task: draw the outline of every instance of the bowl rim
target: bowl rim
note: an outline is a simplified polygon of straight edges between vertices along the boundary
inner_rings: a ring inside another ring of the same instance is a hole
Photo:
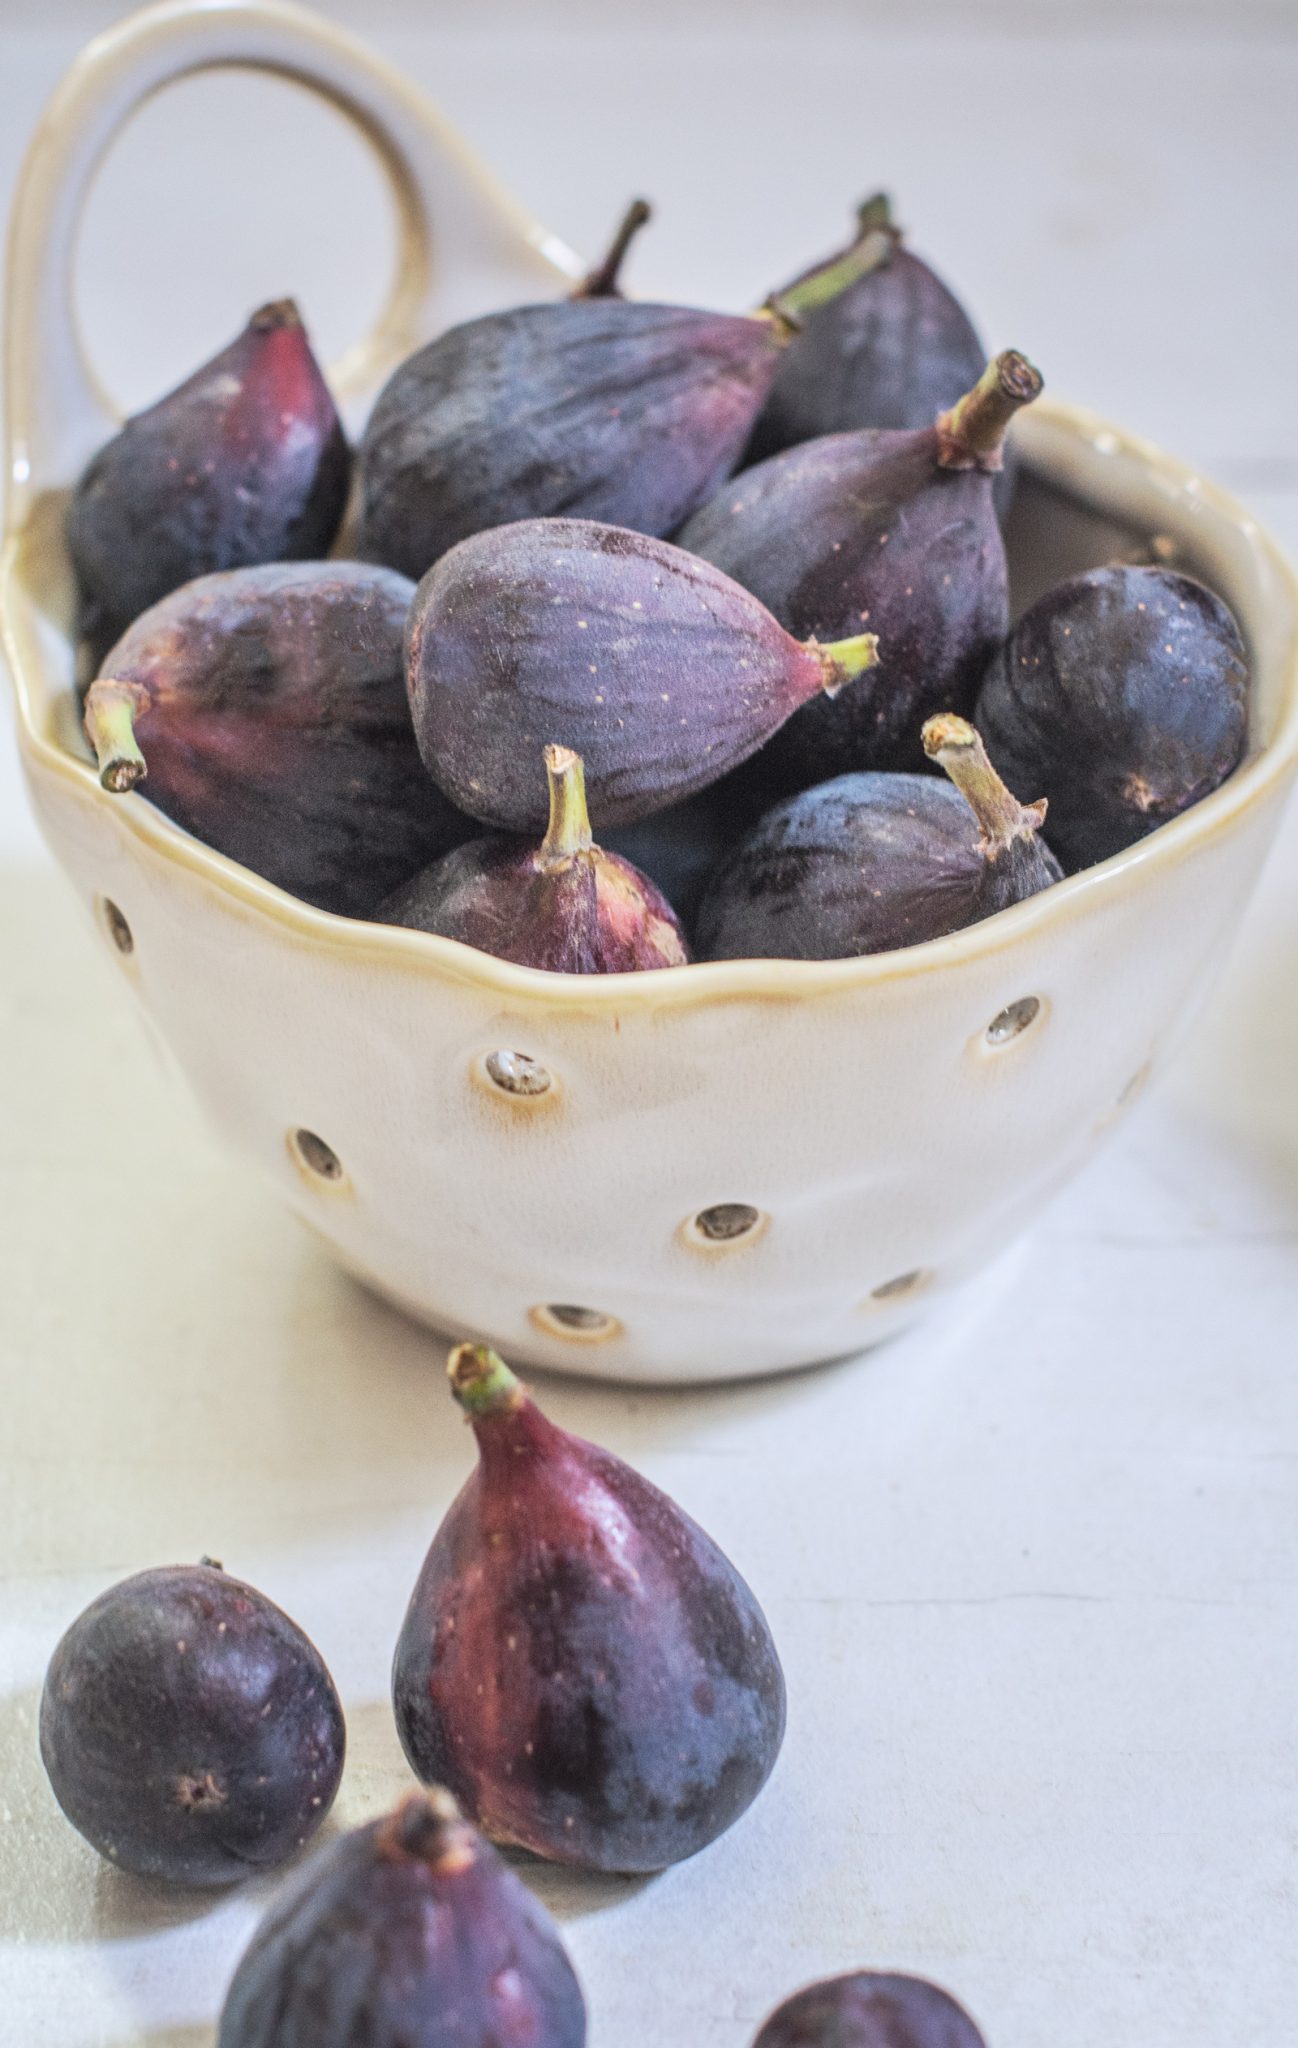
[[[43,678],[28,675],[11,627],[23,545],[31,520],[10,531],[0,554],[0,639],[15,689],[19,743],[30,770],[49,775],[87,800],[111,807],[116,825],[146,853],[201,879],[296,942],[359,961],[377,961],[474,988],[486,997],[565,1011],[689,1008],[721,999],[801,1000],[838,996],[987,960],[1117,894],[1131,875],[1150,876],[1198,851],[1268,800],[1298,767],[1298,578],[1275,541],[1235,499],[1185,464],[1080,406],[1043,395],[1023,422],[1025,468],[1051,482],[1049,467],[1032,459],[1031,438],[1063,436],[1157,473],[1160,483],[1238,530],[1289,599],[1290,629],[1283,655],[1282,693],[1273,733],[1216,791],[1133,845],[992,917],[946,936],[888,952],[824,961],[749,959],[692,963],[671,969],[580,977],[515,965],[458,941],[327,912],[307,904],[190,835],[139,793],[119,795],[102,790],[90,757],[80,758],[48,734],[38,713],[49,705]]]

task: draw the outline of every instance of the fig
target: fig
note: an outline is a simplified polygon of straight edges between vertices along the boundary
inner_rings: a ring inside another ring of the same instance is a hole
[[[1051,843],[1067,868],[1083,868],[1119,852],[1209,794],[1239,765],[1247,739],[1249,675],[1244,647],[1235,619],[1220,598],[1193,578],[1163,567],[1112,564],[1077,575],[1048,590],[1023,616],[990,667],[978,698],[977,718],[1007,776],[1042,789],[1050,803]]]
[[[342,1773],[345,1741],[343,1714],[334,1684],[317,1649],[294,1622],[262,1594],[206,1558],[198,1565],[150,1569],[120,1582],[93,1601],[62,1637],[49,1664],[40,1706],[40,1752],[57,1801],[70,1822],[99,1853],[122,1869],[192,1887],[229,1885],[282,1862],[311,1839],[329,1811]]]
[[[80,596],[82,636],[92,648],[92,666],[138,616],[174,589],[203,574],[268,562],[325,556],[341,524],[348,493],[351,457],[341,423],[293,300],[262,306],[232,343],[154,406],[134,416],[91,460],[74,492],[65,529]]]
[[[366,916],[401,879],[473,833],[420,765],[405,692],[402,641],[413,586],[393,572],[349,562],[271,565],[219,573],[185,585],[145,613],[110,652],[86,699],[85,722],[105,788],[123,793],[148,776],[147,794],[183,828],[282,888],[323,909]]]
[[[860,260],[852,254],[775,298],[756,313],[729,315],[586,293],[571,299],[497,312],[451,329],[400,364],[380,394],[360,445],[362,496],[360,553],[418,578],[456,543],[487,528],[534,517],[584,517],[663,537],[676,529],[735,467],[789,338],[807,302],[846,287]]]
[[[710,877],[768,806],[769,799],[740,787],[738,775],[731,775],[680,802],[635,823],[618,828],[604,837],[604,848],[632,862],[659,887],[689,933]]]
[[[390,1815],[347,1833],[314,1855],[265,1918],[235,1971],[221,2014],[216,2048],[584,2048],[587,2027],[583,1995],[557,1928],[541,1904],[474,1829],[465,1823],[448,1792],[410,1792]]]
[[[632,241],[652,217],[652,209],[646,200],[638,198],[631,202],[604,257],[586,276],[569,296],[574,299],[621,297],[620,278],[621,268]]]
[[[850,770],[922,766],[918,736],[924,718],[942,710],[969,712],[989,661],[1009,629],[1006,556],[990,492],[1008,423],[1041,389],[1041,377],[1022,355],[1007,350],[986,367],[978,380],[936,424],[905,432],[867,430],[810,440],[740,474],[687,524],[678,541],[749,589],[796,639],[834,640],[867,626],[879,636],[883,656],[867,687],[809,703],[789,720],[760,759],[759,770],[772,793],[786,793]]]
[[[834,779],[772,808],[720,871],[704,898],[696,925],[699,958],[827,959],[882,952],[937,938],[979,921],[1061,880],[1060,865],[1039,835],[1046,813],[1045,801],[1021,806],[998,776],[975,729],[959,717],[943,714],[925,723],[924,750],[952,777],[949,784],[923,774],[861,772]]]
[[[584,791],[583,763],[571,749],[550,745],[543,750],[551,803],[547,833],[538,848],[501,834],[474,840],[445,855],[386,901],[378,913],[380,920],[452,938],[518,964],[565,973],[616,973],[683,965],[689,958],[684,934],[672,908],[652,882],[627,860],[594,846]]]
[[[716,1545],[663,1493],[613,1455],[570,1435],[546,1419],[499,1356],[482,1345],[461,1345],[450,1355],[451,1388],[475,1429],[480,1463],[445,1516],[418,1577],[396,1649],[392,1686],[398,1733],[417,1777],[446,1784],[485,1833],[557,1862],[612,1872],[651,1872],[696,1853],[727,1829],[751,1803],[774,1766],[784,1728],[785,1684],[769,1629],[754,1596]]]
[[[907,1975],[863,1971],[819,1981],[789,1998],[767,2019],[755,2038],[752,2048],[985,2048],[983,2037],[965,2010],[946,1992],[930,1982]]]
[[[849,285],[821,307],[805,310],[803,326],[783,355],[754,428],[747,460],[753,463],[808,439],[868,427],[903,430],[927,427],[977,379],[987,355],[963,307],[931,269],[904,246],[886,194],[876,194],[860,208],[856,242],[838,260],[856,251],[872,255]]]
[[[825,646],[794,641],[755,598],[712,566],[661,540],[587,520],[551,519],[519,522],[466,539],[436,565],[419,585],[407,628],[407,680],[416,735],[428,771],[457,806],[495,827],[538,834],[546,824],[546,799],[531,768],[537,749],[561,736],[584,759],[592,822],[597,830],[647,816],[709,784],[760,746],[798,706],[821,692],[832,693],[876,661],[876,637],[865,633]]]

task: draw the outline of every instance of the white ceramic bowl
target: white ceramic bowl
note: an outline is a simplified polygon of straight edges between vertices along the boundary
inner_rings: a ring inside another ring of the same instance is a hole
[[[850,1352],[894,1331],[1002,1248],[1079,1165],[1171,1050],[1233,936],[1298,760],[1298,588],[1273,544],[1233,502],[1168,457],[1072,407],[1043,399],[1020,424],[1026,476],[1012,525],[1011,556],[1020,598],[1137,534],[1162,530],[1235,609],[1250,647],[1254,684],[1250,757],[1224,788],[1135,848],[974,929],[890,956],[826,963],[733,962],[631,977],[551,978],[409,931],[344,921],[306,907],[182,833],[141,796],[107,796],[89,764],[72,695],[71,598],[59,527],[67,485],[114,424],[81,355],[69,295],[71,238],[93,167],[128,112],[156,85],[211,62],[242,62],[297,76],[353,113],[385,158],[400,212],[405,254],[395,294],[374,336],[334,371],[344,390],[372,392],[396,359],[452,319],[555,289],[585,266],[508,201],[418,94],[349,38],[292,6],[187,0],[138,15],[92,45],[55,95],[22,174],[10,248],[7,400],[10,489],[0,605],[26,775],[42,827],[153,1026],[215,1121],[357,1276],[443,1332],[489,1336],[512,1358],[561,1369],[657,1381],[752,1374]],[[696,1219],[719,1205],[747,1205],[752,1227],[720,1240]],[[543,1092],[519,1092],[501,1055],[525,1055]]]

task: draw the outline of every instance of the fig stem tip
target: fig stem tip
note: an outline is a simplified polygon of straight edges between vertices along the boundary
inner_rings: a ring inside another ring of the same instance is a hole
[[[471,1419],[517,1407],[525,1397],[521,1383],[497,1352],[487,1345],[466,1343],[454,1348],[449,1357],[447,1371],[454,1397]]]

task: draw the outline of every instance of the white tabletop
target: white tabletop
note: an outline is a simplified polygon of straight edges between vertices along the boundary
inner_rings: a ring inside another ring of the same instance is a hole
[[[931,1973],[971,2006],[995,2048],[1290,2048],[1295,2038],[1298,1725],[1298,812],[1246,918],[1232,962],[1174,1071],[1016,1252],[933,1323],[861,1362],[779,1382],[683,1394],[546,1384],[549,1412],[639,1464],[716,1534],[761,1594],[787,1664],[791,1725],[777,1774],[748,1818],[698,1860],[644,1884],[526,1872],[562,1919],[593,2010],[592,2048],[745,2048],[766,2008],[817,1975],[867,1964]],[[386,1700],[390,1651],[419,1558],[471,1455],[439,1380],[443,1347],[344,1280],[164,1077],[82,915],[37,843],[8,753],[0,764],[0,1135],[3,1607],[0,1617],[0,2034],[17,2048],[200,2048],[271,1882],[219,1899],[163,1895],[104,1867],[58,1816],[35,1755],[33,1714],[58,1632],[104,1584],[145,1565],[213,1553],[282,1602],[319,1642],[345,1696],[351,1744],[339,1820],[374,1815],[407,1783]],[[1201,462],[1298,547],[1297,18],[1291,6],[1158,6],[1001,5],[965,33],[958,8],[860,11],[824,4],[553,10],[549,27],[519,1],[444,7],[334,6],[416,74],[541,217],[589,251],[632,191],[648,190],[661,212],[634,261],[642,288],[738,305],[835,240],[852,200],[886,182],[917,241],[965,291],[991,343],[1027,348],[1052,384]],[[110,376],[137,402],[225,337],[255,300],[301,287],[312,322],[336,348],[380,289],[385,240],[365,227],[374,193],[316,119],[295,136],[287,180],[266,125],[277,89],[215,80],[151,111],[110,168],[87,231],[82,299]],[[43,98],[81,38],[117,9],[0,4],[0,197]]]

